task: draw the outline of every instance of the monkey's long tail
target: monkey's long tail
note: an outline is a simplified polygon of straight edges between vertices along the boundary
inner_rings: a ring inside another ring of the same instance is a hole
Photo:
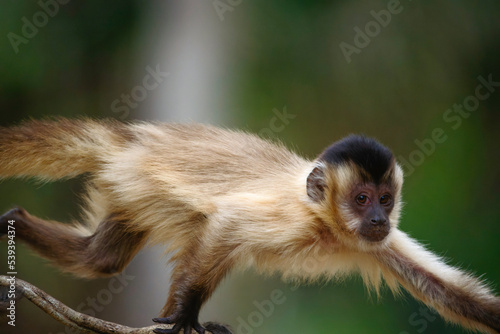
[[[397,235],[388,249],[376,254],[377,260],[382,266],[383,275],[390,282],[395,279],[416,298],[433,308],[448,321],[457,323],[467,328],[487,333],[500,333],[500,298],[495,296],[492,292],[484,283],[470,275],[448,265],[438,257],[427,250],[401,231],[395,231]]]
[[[0,127],[0,178],[33,176],[46,181],[74,177],[83,173],[95,171],[100,163],[104,163],[106,157],[126,142],[127,125],[111,120],[104,121],[56,119],[58,120],[30,121],[14,127]]]

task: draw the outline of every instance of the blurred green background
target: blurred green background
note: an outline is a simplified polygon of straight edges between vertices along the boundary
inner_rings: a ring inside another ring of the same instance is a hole
[[[9,126],[25,119],[55,115],[117,118],[123,120],[197,121],[251,131],[282,140],[285,144],[311,159],[330,143],[349,133],[363,133],[377,138],[392,149],[407,169],[404,193],[405,207],[400,227],[454,264],[482,275],[499,292],[500,216],[499,204],[500,171],[500,30],[499,1],[298,1],[231,0],[139,1],[41,1],[3,1],[0,12],[0,125]],[[467,333],[430,314],[409,296],[396,299],[386,290],[379,301],[369,295],[357,276],[340,283],[295,288],[276,277],[263,277],[249,272],[230,275],[202,311],[202,321],[215,320],[231,324],[236,333],[395,333]],[[109,292],[110,279],[86,281],[59,273],[20,244],[17,249],[18,278],[29,281],[70,306],[122,324],[144,326],[159,312],[168,292],[168,271],[158,249],[141,252],[128,269],[119,289]],[[0,184],[0,210],[20,204],[35,215],[68,222],[78,217],[81,179],[45,184],[8,179]],[[7,326],[4,315],[0,320],[0,333],[72,333],[26,301],[18,303],[16,327]],[[259,311],[259,306],[277,290],[282,292],[281,302],[268,312]],[[0,275],[6,272],[6,243],[0,242]],[[144,89],[145,78],[151,85]],[[491,81],[487,88],[482,80]]]

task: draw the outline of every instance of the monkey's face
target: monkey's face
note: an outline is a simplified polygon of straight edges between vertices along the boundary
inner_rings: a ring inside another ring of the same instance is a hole
[[[376,185],[372,183],[356,185],[347,197],[348,205],[352,214],[356,217],[357,223],[355,229],[359,236],[365,240],[371,242],[378,242],[383,240],[390,232],[391,224],[389,218],[394,206],[394,199],[393,191],[387,185]]]
[[[327,223],[339,240],[355,247],[377,247],[385,241],[393,228],[397,228],[401,203],[400,192],[402,184],[402,172],[399,166],[393,165],[377,182],[371,179],[367,173],[354,164],[346,164],[329,168],[319,164],[310,173],[307,180],[307,192],[313,203],[317,204],[315,211],[321,219]]]
[[[358,249],[365,247],[378,247],[388,240],[391,229],[397,228],[401,207],[401,190],[403,182],[403,173],[401,167],[397,164],[391,151],[375,140],[361,136],[351,135],[333,144],[322,152],[314,163],[307,177],[306,186],[306,191],[313,209],[320,219],[327,223],[338,240]]]

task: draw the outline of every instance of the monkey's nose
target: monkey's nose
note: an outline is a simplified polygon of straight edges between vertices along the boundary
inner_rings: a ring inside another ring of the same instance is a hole
[[[384,225],[386,223],[386,219],[382,217],[375,217],[371,219],[372,226],[373,225],[377,226]]]

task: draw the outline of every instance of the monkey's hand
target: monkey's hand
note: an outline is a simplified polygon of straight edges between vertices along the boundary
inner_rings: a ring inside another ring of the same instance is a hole
[[[203,324],[202,329],[204,326],[206,330],[213,334],[233,334],[232,330],[227,326],[219,323],[211,322],[207,322]],[[158,323],[164,323],[161,321],[156,321],[158,320],[167,319],[165,318],[156,318],[152,320]],[[166,333],[164,332],[165,330],[163,329],[156,329],[158,330],[154,330],[154,332],[161,333]]]
[[[182,328],[184,333],[188,334],[192,333],[193,328],[198,334],[205,334],[205,329],[198,321],[198,312],[192,313],[181,312],[177,312],[172,315],[167,317],[161,318],[156,318],[152,319],[155,323],[170,324],[176,324],[170,329],[162,329],[158,328],[154,330],[155,333],[162,334],[175,334],[179,333]]]

